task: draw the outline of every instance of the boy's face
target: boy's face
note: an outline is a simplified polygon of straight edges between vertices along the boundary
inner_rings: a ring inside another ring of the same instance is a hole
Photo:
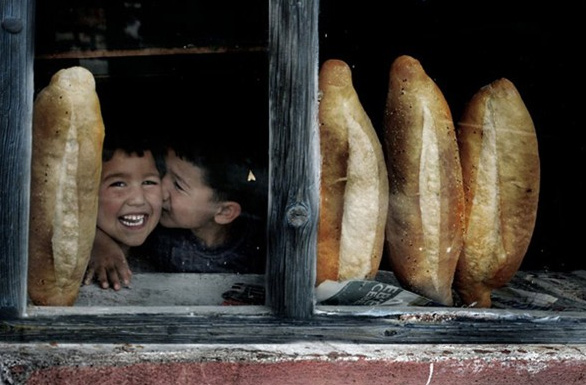
[[[162,192],[160,175],[157,169],[151,152],[146,151],[142,157],[135,154],[129,155],[121,150],[116,150],[113,157],[102,165],[102,173],[99,192],[99,202],[97,226],[122,245],[133,246],[141,245],[156,226],[160,218],[162,203]]]
[[[220,208],[220,203],[214,200],[213,190],[204,183],[202,170],[198,167],[189,162],[177,157],[171,149],[168,154],[166,160],[167,173],[163,179],[163,211],[161,217],[161,223],[164,227],[189,229],[196,231],[215,224],[214,217]]]

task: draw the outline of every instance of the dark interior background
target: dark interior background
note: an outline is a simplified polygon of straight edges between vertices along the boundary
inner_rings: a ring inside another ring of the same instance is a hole
[[[380,131],[388,82],[388,71],[393,60],[403,53],[417,58],[445,95],[456,121],[466,102],[479,88],[501,77],[510,79],[519,90],[533,118],[538,136],[541,164],[541,188],[537,222],[531,244],[523,264],[522,269],[566,270],[586,267],[580,240],[585,229],[582,220],[586,216],[583,129],[582,117],[585,83],[583,51],[585,0],[563,0],[552,3],[524,0],[460,1],[444,0],[322,0],[320,8],[320,63],[329,58],[343,59],[351,66],[356,90],[375,127]],[[268,29],[268,2],[148,0],[113,1],[105,0],[37,1],[35,85],[37,91],[45,85],[56,70],[73,65],[89,66],[95,74],[107,130],[134,130],[137,134],[160,136],[190,134],[194,136],[219,135],[231,149],[245,153],[256,164],[266,169],[268,149],[268,67],[266,51],[254,47],[267,47]],[[206,47],[207,53],[138,55],[139,49]],[[117,53],[106,58],[88,56],[83,53],[102,50]],[[230,53],[218,53],[223,48],[231,48]],[[79,52],[78,56],[63,53]]]

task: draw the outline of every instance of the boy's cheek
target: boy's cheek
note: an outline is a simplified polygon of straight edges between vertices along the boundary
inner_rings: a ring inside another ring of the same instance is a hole
[[[151,192],[148,196],[148,200],[151,206],[155,209],[159,210],[162,208],[163,204],[163,196],[162,191],[163,190],[159,189]]]

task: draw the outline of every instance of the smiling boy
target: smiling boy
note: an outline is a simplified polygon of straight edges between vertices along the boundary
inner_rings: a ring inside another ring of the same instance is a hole
[[[128,285],[131,277],[131,272],[127,265],[126,259],[130,248],[141,245],[156,226],[160,217],[162,205],[161,173],[152,151],[147,149],[113,142],[110,148],[105,147],[103,151],[102,173],[100,182],[96,236],[84,283],[89,284],[95,277],[102,288],[108,288],[110,282],[115,290],[120,290],[121,284]]]

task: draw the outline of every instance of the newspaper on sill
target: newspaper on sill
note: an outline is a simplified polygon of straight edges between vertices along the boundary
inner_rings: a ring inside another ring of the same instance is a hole
[[[586,271],[579,270],[570,272],[518,272],[506,286],[492,291],[492,308],[532,310],[561,311],[586,311]],[[401,288],[400,284],[392,272],[388,271],[379,271],[374,280],[355,280],[342,282],[326,281],[316,288],[316,300],[321,305],[350,306],[354,305],[419,306],[444,306],[427,298]],[[454,294],[454,307],[468,307],[463,304],[455,291]]]
[[[316,288],[316,300],[321,305],[350,306],[373,306],[377,305],[392,306],[441,306],[427,298],[401,288],[397,286],[382,282],[369,280],[354,280],[339,282],[326,280]]]

